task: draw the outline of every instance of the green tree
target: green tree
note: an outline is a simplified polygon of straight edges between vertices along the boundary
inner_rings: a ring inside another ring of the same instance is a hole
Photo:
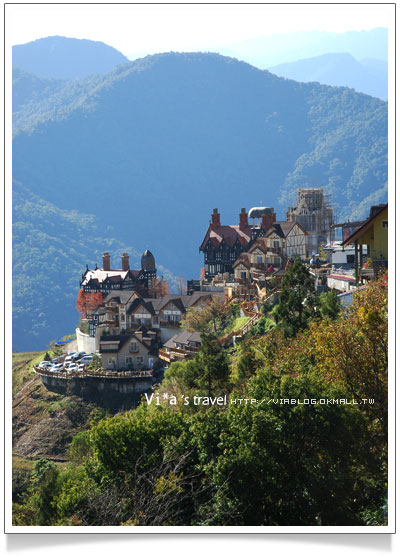
[[[199,387],[207,392],[207,396],[214,396],[227,386],[229,380],[230,370],[226,352],[216,338],[212,335],[202,334],[202,344],[198,354],[195,360],[195,371],[197,383]]]
[[[297,258],[293,265],[288,270],[282,281],[282,292],[280,296],[279,301],[273,312],[274,317],[279,327],[283,330],[286,337],[294,337],[298,331],[307,328],[310,321],[318,315],[316,295],[313,278],[306,267]]]
[[[235,312],[235,308],[232,309],[229,304],[219,298],[214,298],[207,302],[205,307],[201,309],[195,308],[188,310],[183,319],[181,325],[184,330],[192,332],[195,331],[208,334],[216,334],[222,332],[232,311]]]
[[[229,386],[230,368],[228,358],[225,351],[214,335],[204,333],[201,335],[202,343],[200,349],[196,356],[193,360],[185,362],[173,363],[166,374],[167,384],[172,386],[176,380],[189,390],[196,390],[196,394],[208,396],[215,396],[216,393],[220,393]],[[179,393],[181,389],[173,389]]]
[[[341,305],[338,297],[335,291],[331,291],[329,292],[325,292],[320,295],[318,299],[319,309],[322,316],[328,319],[335,320],[339,315],[341,311]]]

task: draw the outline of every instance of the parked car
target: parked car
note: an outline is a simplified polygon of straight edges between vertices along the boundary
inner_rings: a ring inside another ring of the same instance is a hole
[[[64,359],[64,367],[68,364],[69,364],[73,361],[73,357],[69,355]]]
[[[69,364],[68,369],[69,372],[73,371],[77,371],[78,369],[77,363],[73,362]]]
[[[62,372],[63,370],[63,368],[61,364],[54,364],[50,369],[51,372]]]
[[[79,360],[78,361],[79,364],[89,364],[93,359],[94,358],[90,355],[85,355]]]
[[[38,365],[39,369],[46,369],[51,368],[53,364],[51,362],[47,361],[43,361]]]
[[[52,361],[53,364],[57,364],[58,362],[58,358],[53,358]]]
[[[78,365],[78,372],[83,372],[85,371],[87,366],[85,365],[87,364],[82,363]]]

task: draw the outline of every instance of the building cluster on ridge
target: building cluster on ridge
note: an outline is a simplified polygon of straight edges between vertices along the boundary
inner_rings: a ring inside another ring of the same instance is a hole
[[[147,249],[141,259],[141,269],[135,270],[130,268],[128,253],[122,253],[121,268],[111,268],[110,253],[104,252],[102,268],[86,269],[81,278],[80,287],[85,293],[100,292],[104,302],[88,318],[90,328],[88,336],[77,329],[78,346],[90,346],[91,351],[100,350],[104,370],[155,369],[176,360],[190,358],[196,354],[201,344],[200,334],[182,331],[180,325],[187,312],[203,308],[213,300],[233,300],[246,304],[243,315],[251,317],[254,322],[260,314],[260,304],[278,294],[282,279],[296,258],[307,264],[315,279],[316,289],[320,291],[334,289],[341,297],[351,294],[360,282],[376,277],[380,270],[387,268],[388,253],[387,246],[388,204],[371,207],[370,217],[364,221],[335,224],[332,209],[323,188],[305,188],[298,190],[297,205],[288,208],[286,220],[278,221],[273,207],[254,207],[248,211],[241,209],[237,225],[222,224],[219,209],[214,209],[200,249],[204,257],[202,276],[199,280],[189,280],[185,294],[174,294],[154,288],[158,281],[155,258]]]

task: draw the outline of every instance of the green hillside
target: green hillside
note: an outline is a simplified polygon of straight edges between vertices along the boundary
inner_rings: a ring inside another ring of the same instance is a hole
[[[86,262],[100,262],[100,253],[106,248],[116,254],[127,248],[132,257],[148,247],[162,265],[187,278],[198,278],[201,265],[198,249],[207,226],[212,208],[219,207],[224,224],[237,224],[239,208],[263,204],[275,207],[279,219],[283,218],[297,186],[326,186],[337,206],[338,218],[364,218],[371,204],[387,201],[387,103],[345,88],[299,83],[278,77],[234,59],[214,54],[186,54],[172,53],[151,56],[117,68],[106,75],[51,84],[38,83],[37,78],[17,75],[13,93],[19,102],[14,124],[13,158],[14,194],[14,270],[15,342],[19,350],[33,349],[32,338],[46,338],[64,334],[74,323],[74,302],[80,276]]]

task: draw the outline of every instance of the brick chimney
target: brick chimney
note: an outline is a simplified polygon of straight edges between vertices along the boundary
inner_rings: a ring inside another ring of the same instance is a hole
[[[123,253],[121,258],[122,264],[122,270],[124,271],[128,271],[129,269],[129,256],[127,253]]]
[[[105,252],[103,255],[103,270],[106,271],[110,271],[110,256],[108,252]]]
[[[248,213],[247,213],[245,208],[243,208],[242,207],[241,212],[239,215],[239,229],[242,230],[248,227],[249,223],[248,222]]]
[[[213,229],[215,229],[221,226],[220,217],[220,215],[217,208],[214,208],[211,217],[211,225]]]
[[[272,212],[270,213],[266,213],[262,214],[262,227],[266,233],[271,227],[272,227],[274,222],[276,222],[276,213]]]

